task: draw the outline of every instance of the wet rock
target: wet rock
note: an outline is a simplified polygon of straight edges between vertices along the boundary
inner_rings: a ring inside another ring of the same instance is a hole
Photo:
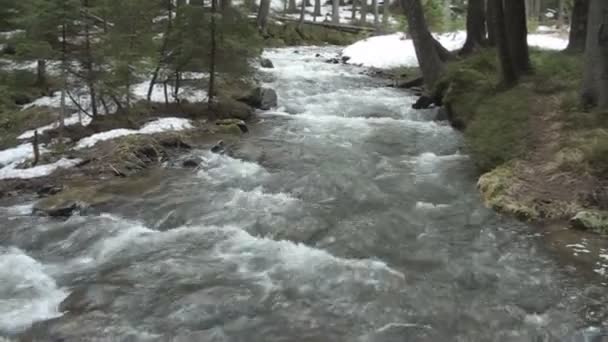
[[[253,90],[250,94],[245,97],[239,99],[239,101],[243,102],[255,108],[264,110],[268,110],[272,108],[277,106],[278,98],[276,91],[270,88],[258,87]]]
[[[435,100],[429,96],[425,95],[423,95],[419,97],[419,98],[412,106],[413,109],[426,109],[430,107],[435,104]]]
[[[225,152],[225,145],[224,141],[220,140],[218,143],[211,148],[211,152],[213,153],[217,153],[221,154]]]
[[[216,126],[220,129],[220,133],[237,134],[246,133],[248,132],[248,128],[245,122],[241,120],[235,119],[224,119],[216,121]]]
[[[337,58],[331,58],[327,60],[326,59],[326,63],[331,64],[340,64],[340,60]]]
[[[40,197],[45,197],[57,194],[63,190],[63,185],[49,184],[43,186],[37,191],[37,195]]]
[[[262,68],[270,68],[270,69],[274,68],[274,66],[271,60],[267,59],[268,58],[263,58],[260,63]]]
[[[318,53],[314,55],[316,56],[314,57],[318,58],[322,57],[322,55]]]
[[[587,230],[598,233],[603,234],[608,234],[608,212],[604,211],[592,210],[584,210],[577,213],[570,221],[572,226],[577,229]]]
[[[78,288],[72,291],[70,295],[60,303],[59,310],[60,312],[82,313],[102,309],[110,305],[114,296],[113,292],[114,292],[119,288],[114,286],[92,285]]]
[[[39,201],[34,207],[34,213],[52,217],[69,217],[76,211],[93,206],[104,204],[110,202],[113,198],[112,194],[101,192],[96,187],[92,187],[74,188],[70,188],[62,191],[56,194]]]
[[[449,114],[448,110],[444,107],[439,107],[438,109],[434,120],[437,121],[448,121],[449,119]]]
[[[342,56],[341,58],[341,62],[345,64],[352,58],[348,56]]]
[[[214,110],[219,117],[229,119],[227,118],[232,118],[242,120],[249,120],[254,113],[254,106],[250,105],[246,99],[237,99],[222,97],[218,103],[213,106],[215,106]]]
[[[196,168],[200,165],[201,161],[201,159],[199,158],[188,158],[182,162],[182,166],[186,168]]]

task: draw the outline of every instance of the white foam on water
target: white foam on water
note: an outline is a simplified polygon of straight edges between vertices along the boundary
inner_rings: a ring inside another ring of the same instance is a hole
[[[92,258],[99,263],[107,260],[121,251],[129,247],[130,243],[143,237],[149,234],[159,233],[159,232],[148,228],[140,222],[126,220],[116,216],[108,214],[103,214],[102,217],[106,218],[107,222],[104,228],[110,230],[109,235],[106,236],[93,247]]]
[[[230,156],[205,151],[202,155],[203,160],[200,169],[197,174],[200,177],[205,179],[214,184],[219,184],[240,179],[251,180],[255,181],[268,175],[267,171],[263,167],[258,164],[230,157]]]
[[[265,193],[263,187],[259,186],[250,191],[245,191],[241,189],[235,189],[233,197],[225,205],[226,207],[235,208],[241,208],[247,210],[251,210],[267,212],[276,212],[299,201],[299,200],[285,193]]]
[[[448,204],[441,204],[433,203],[418,201],[416,204],[416,209],[423,210],[438,210],[448,208],[451,206]]]
[[[15,333],[27,328],[34,322],[60,316],[58,307],[62,300],[66,298],[68,293],[62,289],[58,288],[54,280],[47,274],[43,265],[17,248],[0,249],[0,331]]]
[[[527,314],[524,319],[524,322],[531,325],[541,326],[545,326],[549,324],[549,319],[547,315],[545,314]]]
[[[32,214],[35,203],[25,203],[27,204],[22,204],[9,207],[0,207],[0,211],[1,210],[5,212],[9,215],[20,216],[25,216],[30,215]]]

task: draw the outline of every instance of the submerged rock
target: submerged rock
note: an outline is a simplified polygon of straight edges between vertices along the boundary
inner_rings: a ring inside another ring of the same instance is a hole
[[[40,214],[52,217],[70,217],[75,211],[109,202],[115,197],[108,193],[100,192],[96,187],[92,186],[91,187],[73,188],[69,188],[38,202],[34,207],[34,212]]]
[[[577,213],[570,221],[573,227],[577,229],[587,230],[598,233],[603,234],[608,234],[608,212],[604,211],[592,210],[582,210]]]
[[[201,162],[201,160],[200,159],[195,157],[196,158],[191,158],[187,159],[182,162],[182,166],[188,168],[195,168],[199,166]]]
[[[262,68],[274,68],[274,66],[271,60],[267,59],[268,58],[263,58],[260,63]]]
[[[250,94],[238,100],[241,101],[255,108],[264,110],[268,110],[272,108],[277,106],[278,101],[278,97],[276,91],[270,88],[258,87],[253,90]]]
[[[221,154],[225,152],[225,145],[224,141],[220,140],[218,143],[211,148],[211,152],[215,153],[219,153]]]

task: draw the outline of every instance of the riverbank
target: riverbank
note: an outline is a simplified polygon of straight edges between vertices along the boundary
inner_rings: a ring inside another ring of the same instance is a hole
[[[604,234],[608,233],[608,119],[606,113],[586,112],[577,104],[582,74],[582,56],[548,51],[535,51],[531,54],[535,72],[512,89],[501,89],[499,85],[499,71],[493,51],[485,51],[466,59],[453,63],[440,86],[445,89],[444,104],[453,125],[463,130],[470,154],[482,173],[478,185],[486,205],[526,220],[541,222],[557,221],[570,222],[572,227]]]

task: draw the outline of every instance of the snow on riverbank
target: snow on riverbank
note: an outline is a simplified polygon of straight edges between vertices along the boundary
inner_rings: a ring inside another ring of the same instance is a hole
[[[138,130],[126,129],[117,129],[95,134],[79,141],[75,149],[81,149],[91,147],[99,142],[113,139],[125,136],[139,134],[152,134],[170,131],[179,131],[193,128],[191,120],[180,118],[161,118],[145,125]]]
[[[385,69],[406,66],[417,66],[418,64],[413,43],[411,39],[407,39],[405,33],[394,33],[396,34],[378,36],[359,41],[345,48],[341,54],[345,57],[349,57],[348,63],[352,64]],[[549,50],[559,50],[563,49],[568,45],[568,38],[562,38],[556,35],[542,34],[529,34],[527,43],[531,46]],[[466,39],[466,32],[462,31],[452,32],[453,33],[434,34],[435,38],[445,47],[449,50],[456,50],[462,47]]]
[[[59,169],[63,169],[70,168],[78,164],[83,161],[80,159],[67,159],[63,158],[54,163],[43,165],[39,165],[31,168],[23,169],[15,169],[16,164],[11,164],[4,168],[0,169],[0,179],[29,179],[42,177],[47,176],[51,174],[55,171]]]

